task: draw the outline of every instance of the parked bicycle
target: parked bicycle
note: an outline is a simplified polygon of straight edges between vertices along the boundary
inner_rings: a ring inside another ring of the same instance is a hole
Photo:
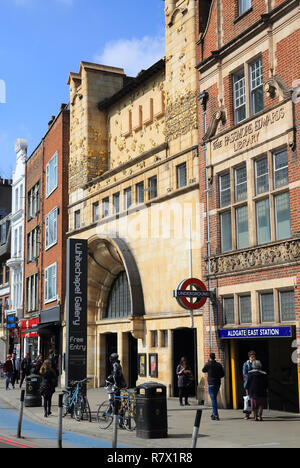
[[[109,396],[109,400],[106,400],[99,405],[97,413],[97,421],[101,429],[108,429],[111,425],[113,421],[114,413],[114,407],[116,402],[120,402],[119,409],[119,426],[129,431],[134,431],[136,427],[136,400],[135,393],[131,392],[128,390],[119,390],[116,386],[112,384],[108,381],[106,381],[106,389]]]
[[[83,389],[84,385],[91,379],[86,379],[79,381],[71,381],[70,386],[66,388],[63,392],[65,396],[63,400],[63,417],[69,414],[78,421],[83,420],[85,416],[90,423],[91,421],[91,412],[89,403],[86,395]]]

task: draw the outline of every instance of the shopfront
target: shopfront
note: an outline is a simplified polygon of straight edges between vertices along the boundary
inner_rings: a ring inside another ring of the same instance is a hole
[[[40,340],[39,336],[37,332],[37,328],[41,317],[36,317],[31,319],[23,319],[21,322],[21,336],[23,343],[23,347],[22,345],[23,352],[21,351],[23,357],[27,353],[29,353],[32,360],[35,359],[40,352]]]
[[[297,362],[293,362],[293,358],[295,337],[296,330],[292,325],[287,327],[266,327],[230,329],[224,329],[219,331],[220,338],[224,341],[224,345],[226,354],[226,364],[229,371],[230,378],[227,384],[227,394],[231,406],[236,409],[241,409],[243,406],[243,397],[245,393],[243,385],[243,375],[242,371],[243,365],[248,359],[248,351],[255,351],[258,360],[262,362],[263,370],[267,372],[269,379],[269,392],[268,405],[270,409],[298,413],[299,411],[299,391]]]
[[[60,305],[41,311],[40,317],[40,321],[38,326],[37,331],[40,337],[40,352],[45,359],[49,356],[51,350],[53,350],[55,355],[57,358],[58,371],[60,369],[61,363],[59,358],[62,354],[61,345],[62,342],[61,337],[61,330],[60,309]]]

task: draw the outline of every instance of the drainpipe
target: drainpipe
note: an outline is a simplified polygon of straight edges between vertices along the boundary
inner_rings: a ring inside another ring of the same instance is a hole
[[[208,269],[208,290],[211,291],[211,282],[210,278],[211,270],[211,250],[210,227],[209,202],[209,193],[208,170],[207,145],[208,144],[204,143],[205,163],[205,182],[206,204],[206,209],[207,231],[207,247]],[[199,100],[203,110],[204,124],[204,136],[207,131],[207,103],[209,96],[208,91],[202,91],[199,96]],[[211,300],[209,300],[209,330],[210,352],[214,351],[213,350],[213,345],[212,322],[212,307]]]

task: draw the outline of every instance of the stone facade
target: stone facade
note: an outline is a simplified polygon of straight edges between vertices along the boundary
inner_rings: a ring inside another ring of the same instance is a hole
[[[107,374],[106,363],[110,338],[116,337],[115,345],[121,359],[127,381],[132,382],[130,375],[136,370],[136,360],[132,361],[132,337],[136,340],[137,354],[147,354],[147,376],[138,375],[138,382],[157,380],[167,385],[169,395],[174,394],[176,385],[175,371],[178,357],[174,352],[174,331],[184,329],[190,330],[190,314],[179,307],[172,294],[177,285],[190,274],[189,253],[189,221],[192,221],[193,241],[193,267],[195,276],[201,275],[201,207],[199,203],[199,169],[198,150],[195,27],[196,2],[185,0],[174,2],[167,0],[166,5],[166,57],[133,79],[126,76],[123,70],[91,64],[82,63],[78,74],[70,73],[71,109],[70,177],[69,237],[89,239],[88,322],[88,375],[94,378],[94,386],[104,385]],[[131,311],[127,318],[106,317],[109,299],[114,283],[122,271],[126,271],[130,287]],[[199,396],[203,385],[200,372],[203,365],[202,345],[203,341],[202,313],[197,312],[194,319],[194,343],[181,343],[177,351],[184,355],[187,346],[197,357],[194,364]],[[151,377],[148,371],[150,353],[158,355],[158,374]],[[119,205],[117,211],[115,204],[117,197]],[[180,178],[180,167],[184,175]],[[141,292],[137,293],[138,284]]]

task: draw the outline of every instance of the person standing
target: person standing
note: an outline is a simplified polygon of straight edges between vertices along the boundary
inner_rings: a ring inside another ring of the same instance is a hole
[[[254,351],[249,351],[248,355],[248,359],[243,365],[243,370],[242,370],[244,382],[244,388],[246,392],[246,397],[244,397],[245,401],[244,414],[245,412],[245,420],[250,420],[251,410],[248,405],[248,401],[249,397],[247,389],[248,376],[250,371],[252,371],[252,367],[253,363],[256,359],[256,352]]]
[[[50,360],[45,360],[43,364],[40,369],[40,375],[42,376],[42,380],[40,388],[40,393],[44,400],[44,417],[47,417],[52,414],[51,411],[52,397],[55,391],[57,380],[56,372],[53,370],[52,365]]]
[[[178,377],[178,381],[179,395],[180,406],[184,406],[183,401],[183,397],[185,400],[185,406],[190,406],[189,401],[188,403],[189,392],[189,388],[193,380],[192,370],[191,370],[190,366],[189,366],[186,358],[182,357],[179,365],[177,366],[176,373]]]
[[[10,390],[10,388],[9,386],[13,372],[13,365],[11,360],[12,356],[10,354],[6,356],[8,357],[7,358],[3,366],[3,373],[5,374],[6,384],[6,391]]]
[[[221,364],[216,361],[216,357],[214,353],[210,353],[210,360],[206,364],[202,371],[204,373],[208,373],[208,387],[209,393],[212,403],[213,413],[210,419],[220,421],[219,417],[217,399],[218,395],[221,385],[221,380],[225,375],[224,369]]]
[[[248,377],[246,386],[251,402],[251,408],[254,414],[254,421],[263,421],[262,415],[266,400],[267,396],[268,384],[268,377],[266,372],[262,371],[262,365],[260,361],[256,360],[252,362],[252,370],[248,372]]]
[[[38,375],[40,374],[40,370],[43,364],[43,362],[42,355],[38,355],[36,359],[33,361],[32,365],[32,369],[34,374]]]
[[[21,372],[20,389],[26,377],[30,375],[31,373],[32,364],[31,359],[29,353],[26,353],[24,359],[22,360],[20,368],[21,368]]]
[[[15,388],[15,383],[18,383],[20,367],[20,363],[18,358],[17,357],[16,353],[14,353],[12,354],[12,358],[13,372],[11,377],[11,381],[13,388],[14,390]]]

